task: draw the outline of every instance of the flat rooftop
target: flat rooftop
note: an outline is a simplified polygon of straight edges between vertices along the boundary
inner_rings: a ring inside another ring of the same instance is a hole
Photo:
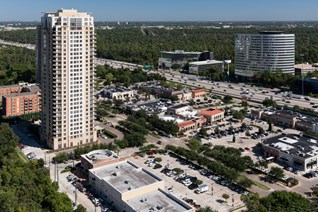
[[[178,50],[174,50],[176,51],[161,51],[161,53],[177,54],[200,54],[203,52],[192,51],[188,52],[190,51],[186,52],[188,51]]]
[[[117,154],[116,154],[109,150],[105,149],[106,150],[95,150],[81,156],[87,160],[91,163],[93,164],[96,163],[101,162],[114,160],[114,159],[118,158]]]
[[[7,98],[15,97],[30,96],[35,96],[38,94],[31,92],[24,92],[20,93],[13,93],[3,96]]]
[[[185,120],[182,119],[175,116],[166,115],[159,118],[162,120],[167,121],[173,121],[179,124],[180,123],[184,122]]]
[[[286,118],[293,118],[297,117],[297,114],[292,111],[278,110],[280,111],[276,111],[275,114],[277,116],[283,117]]]
[[[311,64],[304,63],[302,64],[296,64],[295,63],[294,68],[299,69],[304,69],[317,70],[318,68],[318,67],[316,67]]]
[[[177,200],[176,197],[173,196],[159,189],[159,190],[154,191],[150,192],[145,195],[136,197],[128,200],[125,202],[129,205],[136,211],[142,212],[157,211],[161,211],[178,212],[187,211],[193,209],[189,205],[185,203],[181,200]]]
[[[7,88],[17,88],[21,87],[22,89],[22,86],[15,84],[13,85],[6,85],[0,86],[0,89]]]
[[[144,110],[149,114],[160,113],[166,111],[168,106],[168,103],[166,103],[157,99],[153,100],[151,100],[144,102],[139,102],[135,104],[131,104],[127,106],[130,110],[136,111],[140,110]]]
[[[177,109],[185,107],[188,107],[190,105],[186,104],[176,104],[178,105],[174,105],[168,108],[174,109]]]
[[[224,62],[225,61],[213,60],[207,60],[205,61],[201,61],[191,62],[189,63],[190,67],[192,65],[198,65],[196,66],[205,65],[210,65],[219,64],[223,64]]]
[[[105,180],[106,182],[110,184],[121,193],[124,193],[129,191],[135,189],[148,185],[161,181],[163,180],[158,177],[144,169],[128,161],[120,161],[122,162],[115,163],[101,167],[89,170],[101,179]]]
[[[117,87],[111,86],[107,86],[103,88],[103,92],[105,89],[105,91],[116,92],[126,92],[131,91],[133,90],[123,86],[115,86]]]
[[[288,154],[298,156],[303,158],[307,158],[312,157],[316,155],[318,155],[318,141],[309,137],[290,134],[286,135],[281,135],[274,137],[269,138],[263,141],[263,144],[279,150]]]

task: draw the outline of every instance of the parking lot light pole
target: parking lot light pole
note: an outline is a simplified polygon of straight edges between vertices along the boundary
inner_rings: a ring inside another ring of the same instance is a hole
[[[75,195],[75,207],[77,204],[77,189],[76,187],[74,191],[73,191]]]
[[[232,207],[234,207],[234,194],[232,194]]]
[[[213,186],[214,184],[212,182],[211,187],[212,195],[213,197],[213,193],[214,191]]]

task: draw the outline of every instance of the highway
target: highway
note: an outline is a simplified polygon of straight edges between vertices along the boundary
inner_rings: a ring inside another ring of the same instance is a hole
[[[177,72],[166,72],[162,74],[170,81],[177,82],[189,86],[204,87],[212,90],[214,94],[221,95],[229,95],[235,98],[241,99],[242,95],[241,93],[241,89],[249,90],[249,94],[244,94],[251,100],[260,103],[267,98],[271,98],[278,103],[277,104],[282,106],[286,105],[292,107],[297,104],[299,107],[313,109],[316,113],[318,110],[313,108],[311,104],[318,105],[318,99],[316,98],[310,97],[310,101],[306,101],[305,99],[299,99],[283,97],[279,94],[275,94],[275,89],[263,88],[252,87],[243,83],[235,84],[237,83],[219,82],[211,82],[207,80],[197,80],[199,81],[190,80],[189,78],[193,77],[197,78],[197,76],[191,75],[187,75],[181,74]],[[262,93],[266,91],[268,93]],[[231,87],[230,89],[229,84]],[[285,101],[282,100],[285,99]]]
[[[186,85],[191,86],[204,87],[213,90],[213,93],[220,95],[228,95],[241,99],[242,95],[241,93],[241,89],[244,85],[243,83],[237,84],[234,83],[220,82],[213,83],[206,80],[194,81],[188,78],[191,77],[198,78],[194,75],[183,75],[178,72],[159,72],[160,73],[166,76],[168,80],[180,83]],[[256,90],[256,87],[252,87],[248,85],[245,85],[244,89],[249,89],[249,95],[248,93],[249,100],[261,103],[265,98],[271,98],[277,102],[277,104],[282,106],[287,105],[291,107],[297,105],[303,108],[307,108],[312,109],[316,112],[318,112],[318,109],[314,109],[312,104],[318,105],[318,98],[311,98],[310,102],[303,99],[296,99],[294,98],[288,99],[274,93],[274,89],[268,89]],[[131,70],[138,68],[143,68],[143,66],[137,64],[125,62],[106,59],[100,58],[95,58],[95,65],[108,65],[115,68],[127,68]],[[0,44],[21,47],[35,50],[35,45],[6,41],[0,39]],[[261,93],[264,91],[268,91],[268,93]],[[158,74],[158,70],[153,72]],[[231,84],[231,88],[227,87]],[[285,101],[282,100],[285,99]]]

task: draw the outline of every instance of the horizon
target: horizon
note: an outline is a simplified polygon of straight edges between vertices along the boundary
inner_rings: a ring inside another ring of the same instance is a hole
[[[301,2],[297,0],[281,0],[279,1],[269,0],[265,2],[256,2],[252,0],[229,0],[225,2],[212,2],[208,0],[199,0],[195,2],[191,0],[183,0],[182,4],[175,0],[171,1],[167,0],[163,0],[154,2],[145,0],[134,1],[124,0],[120,0],[107,2],[96,0],[92,0],[88,2],[84,0],[68,0],[70,1],[57,0],[53,2],[49,1],[42,1],[30,0],[27,2],[21,2],[18,0],[12,0],[4,4],[0,9],[0,22],[39,22],[43,12],[53,12],[63,8],[73,8],[81,12],[87,12],[91,14],[95,17],[96,22],[168,22],[249,22],[253,21],[258,22],[269,22],[318,21],[318,14],[315,9],[318,7],[318,2],[313,0],[305,0]]]

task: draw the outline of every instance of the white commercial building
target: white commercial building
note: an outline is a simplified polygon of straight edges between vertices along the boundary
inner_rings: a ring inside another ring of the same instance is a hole
[[[36,51],[37,61],[36,66],[37,80],[40,85],[42,93],[41,112],[41,139],[45,141],[53,150],[76,146],[96,141],[96,132],[94,128],[94,93],[95,71],[94,61],[95,57],[95,43],[94,18],[87,13],[78,12],[75,10],[67,10],[63,9],[53,13],[44,13],[40,23],[37,28],[37,36]]]
[[[192,61],[203,61],[213,59],[213,52],[203,51],[205,52],[186,52],[182,50],[177,50],[173,51],[160,51],[160,56],[158,62],[158,67],[162,69],[170,68],[174,65],[176,64],[182,66],[186,64],[187,62]]]
[[[282,164],[293,168],[299,170],[307,172],[307,171],[316,170],[318,165],[318,141],[309,137],[304,137],[306,136],[301,137],[297,135],[288,135],[281,135],[274,137],[269,138],[261,142],[261,146],[264,151],[265,158],[272,157],[277,161]]]
[[[109,87],[105,87],[101,93],[102,96],[111,99],[116,99],[125,100],[131,98],[133,98],[136,92],[135,90],[132,90],[123,86],[114,87],[108,86]]]
[[[217,70],[218,72],[222,72],[224,67],[224,63],[223,61],[213,60],[205,60],[207,61],[203,61],[191,62],[189,64],[189,73],[192,74],[198,74],[203,71],[205,71],[211,69],[211,67],[217,65]]]
[[[145,169],[139,167],[133,163],[128,161],[121,161],[115,163],[96,168],[89,170],[89,182],[95,193],[108,202],[112,206],[116,207],[116,211],[123,212],[131,212],[136,211],[140,212],[157,211],[182,212],[185,211],[193,211],[193,208],[183,201],[171,194],[164,191],[164,181],[159,177]]]
[[[239,76],[248,77],[253,77],[256,72],[262,72],[271,70],[272,72],[280,70],[285,73],[294,73],[295,42],[295,38],[294,34],[285,34],[281,32],[275,32],[262,32],[258,34],[240,34],[236,35],[235,42],[235,74]]]

